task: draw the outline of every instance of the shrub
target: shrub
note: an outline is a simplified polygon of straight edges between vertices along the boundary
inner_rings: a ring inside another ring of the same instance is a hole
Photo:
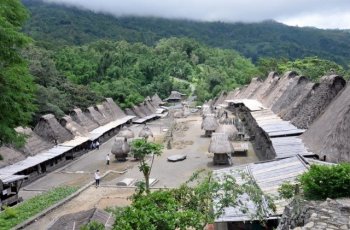
[[[104,230],[105,228],[103,224],[96,221],[93,221],[81,227],[80,230]]]
[[[5,206],[4,209],[4,218],[7,219],[15,218],[17,215],[17,211],[14,209],[10,207]]]
[[[300,181],[304,192],[305,198],[310,199],[324,199],[329,198],[350,197],[350,163],[343,163],[341,164],[332,166],[320,165],[312,165],[309,171],[305,173],[300,177]]]
[[[280,197],[286,199],[290,199],[294,197],[295,193],[296,185],[291,183],[292,182],[287,181],[282,184],[281,185],[278,189],[279,195]]]

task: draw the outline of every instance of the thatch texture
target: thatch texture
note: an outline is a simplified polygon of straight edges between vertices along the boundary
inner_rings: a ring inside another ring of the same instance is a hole
[[[10,148],[3,146],[4,147],[0,147],[0,155],[2,156],[3,160],[0,160],[0,168],[17,162],[25,159],[26,157],[20,152],[11,148]]]
[[[89,131],[84,127],[75,122],[71,117],[67,115],[60,119],[60,124],[67,129],[70,133],[74,135],[75,137],[80,136],[88,137],[89,135]]]
[[[85,128],[89,131],[91,131],[99,127],[98,123],[97,123],[90,119],[84,114],[80,108],[75,108],[77,109],[73,109],[73,110],[70,115],[71,115],[72,119],[80,125]]]
[[[158,107],[157,106],[164,104],[164,103],[158,95],[159,94],[154,94],[151,99],[153,101],[151,102],[154,106]]]
[[[145,100],[144,102],[145,106],[149,109],[147,110],[150,110],[153,114],[156,113],[157,109],[150,103],[150,101]]]
[[[146,125],[145,125],[139,133],[138,136],[146,139],[149,137],[153,137],[153,133],[150,128]]]
[[[225,133],[228,137],[231,140],[235,139],[238,133],[238,131],[236,127],[232,124],[221,124],[216,130],[215,132],[218,133]]]
[[[129,108],[126,108],[125,111],[126,114],[130,116],[133,116],[138,117],[135,113],[134,111]]]
[[[262,85],[256,91],[253,97],[255,99],[263,103],[263,98],[267,96],[270,93],[277,83],[279,79],[279,77],[277,73],[275,72],[271,72],[266,79]]]
[[[202,107],[202,111],[201,112],[202,116],[204,116],[204,117],[208,114],[212,114],[213,112],[212,113],[212,109],[208,104],[204,104]]]
[[[96,104],[97,111],[109,122],[113,121],[114,120],[111,114],[107,112],[104,105],[98,104],[97,106]]]
[[[126,158],[128,154],[130,151],[130,147],[127,141],[127,138],[123,137],[116,137],[111,150],[111,153],[114,154],[117,159],[121,159]]]
[[[227,134],[223,133],[213,133],[211,139],[210,144],[208,150],[210,153],[221,154],[233,153],[234,151],[234,149],[231,143],[228,138]]]
[[[146,115],[147,116],[154,114],[143,104],[145,103],[140,103],[138,106],[142,113]]]
[[[37,124],[34,129],[34,132],[40,136],[47,141],[53,143],[55,142],[55,139],[58,143],[62,143],[69,140],[73,139],[74,137],[71,133],[59,124],[59,123],[53,114],[48,114],[43,116],[42,116]]]
[[[215,107],[221,104],[225,104],[225,100],[228,94],[226,94],[228,93],[224,91],[222,92],[221,92],[219,96],[215,102],[214,105]]]
[[[326,161],[337,162],[350,162],[350,85],[347,85],[345,89],[336,97],[323,113],[309,128],[302,136],[305,145],[315,153],[319,155],[322,160],[326,156]]]
[[[317,85],[309,96],[307,101],[303,105],[297,116],[292,119],[290,122],[299,128],[308,128],[308,126],[312,124],[315,119],[319,116],[343,88],[346,83],[344,79],[340,76],[336,75],[332,75],[330,76],[326,76],[321,78],[320,84]]]
[[[115,120],[123,118],[126,116],[123,110],[114,102],[112,98],[106,98],[104,103],[103,103],[108,113],[109,112],[111,114],[114,119]]]
[[[216,119],[214,114],[207,114],[207,115],[203,120],[201,126],[201,128],[207,131],[214,131],[218,128],[219,124],[218,125],[217,119]]]
[[[86,116],[95,122],[100,126],[104,125],[110,122],[109,121],[109,120],[93,107],[91,106],[92,107],[88,107],[84,113]]]
[[[14,130],[19,133],[26,135],[26,141],[25,145],[19,150],[22,152],[27,156],[33,156],[45,150],[52,148],[54,145],[54,143],[46,141],[34,132],[29,128],[18,127]]]
[[[124,137],[128,139],[133,138],[135,137],[133,136],[135,136],[133,131],[129,128],[125,127],[123,127],[119,132],[117,135],[117,137]]]
[[[144,114],[138,106],[133,106],[132,109],[135,114],[140,118],[142,118],[146,116],[146,114]]]
[[[237,88],[234,90],[229,92],[225,100],[231,100],[235,99],[239,92],[240,92],[239,88]]]

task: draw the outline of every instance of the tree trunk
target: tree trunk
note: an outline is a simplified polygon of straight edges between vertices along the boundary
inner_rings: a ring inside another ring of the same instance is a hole
[[[145,185],[146,193],[149,194],[150,193],[150,189],[149,186],[150,188],[149,183],[149,175],[148,174],[144,174],[145,180]]]

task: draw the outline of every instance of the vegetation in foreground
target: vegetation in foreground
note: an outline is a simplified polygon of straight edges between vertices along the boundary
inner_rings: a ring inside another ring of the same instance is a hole
[[[51,190],[44,194],[36,196],[17,205],[13,207],[7,207],[4,211],[0,213],[0,229],[10,229],[19,224],[23,222],[37,214],[53,205],[63,199],[74,193],[79,188],[73,187],[58,187]]]

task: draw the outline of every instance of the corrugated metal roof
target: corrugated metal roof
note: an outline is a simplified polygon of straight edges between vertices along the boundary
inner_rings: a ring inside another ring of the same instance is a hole
[[[217,178],[222,179],[224,174],[229,174],[238,179],[242,172],[249,174],[255,181],[260,189],[267,195],[274,196],[278,196],[278,187],[283,183],[287,181],[293,181],[300,175],[308,170],[307,162],[301,156],[295,156],[287,158],[274,160],[266,162],[254,163],[243,166],[236,166],[224,169],[213,171]],[[240,207],[230,207],[225,210],[225,214],[216,219],[215,222],[245,221],[250,219],[249,215],[240,212]],[[277,215],[282,215],[284,208],[287,204],[287,200],[279,199],[275,201],[276,209],[276,213],[270,213],[268,209],[266,207],[266,212],[271,214],[266,218],[271,218]],[[250,211],[254,211],[255,209],[254,205],[248,197],[243,197],[241,201],[248,202],[247,207],[248,205]],[[242,184],[243,180],[237,180],[237,184]]]
[[[284,158],[292,156],[299,154],[305,156],[310,155],[314,155],[313,153],[308,151],[300,138],[295,136],[290,136],[292,137],[283,137],[271,138],[272,146],[274,149],[276,154],[276,158]]]
[[[59,146],[71,147],[75,147],[80,145],[90,140],[88,139],[90,138],[86,137],[78,136],[76,137],[72,140],[59,144]]]
[[[20,180],[27,178],[27,176],[23,175],[1,175],[0,173],[0,180],[5,184]]]

